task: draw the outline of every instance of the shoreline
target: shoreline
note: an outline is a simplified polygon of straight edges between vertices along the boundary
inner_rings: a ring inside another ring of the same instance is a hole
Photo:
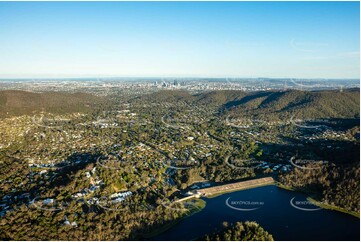
[[[184,215],[177,219],[167,223],[166,224],[155,229],[147,234],[143,235],[143,239],[150,239],[159,235],[175,226],[180,222],[185,219],[197,213],[202,211],[206,206],[206,201],[202,200],[204,199],[196,198],[194,198],[189,201],[195,200],[196,201],[195,208],[191,209],[189,209],[189,212],[185,212]]]
[[[292,187],[286,186],[277,182],[275,185],[280,188],[289,191],[300,192],[306,194],[307,196],[307,200],[309,201],[313,204],[321,208],[329,210],[332,210],[343,213],[353,216],[357,218],[360,218],[360,213],[354,212],[355,211],[350,211],[346,209],[328,204],[323,203],[313,198],[312,195],[311,195],[304,190],[298,190]]]
[[[315,205],[328,210],[332,210],[347,214],[348,214],[357,218],[360,218],[360,214],[356,212],[352,211],[350,211],[346,209],[336,206],[335,206],[328,204],[323,203],[318,201],[311,197],[307,197],[307,200],[314,204]]]

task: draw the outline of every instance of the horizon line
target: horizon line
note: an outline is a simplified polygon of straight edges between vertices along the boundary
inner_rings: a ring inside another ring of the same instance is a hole
[[[0,80],[9,79],[7,80],[32,79],[42,80],[45,79],[86,79],[86,78],[93,79],[103,79],[116,78],[123,79],[128,78],[128,79],[132,78],[136,79],[147,78],[155,79],[155,78],[159,79],[166,78],[185,78],[200,79],[204,78],[213,79],[225,79],[229,78],[248,79],[293,79],[316,80],[360,80],[360,77],[351,78],[341,77],[334,77],[330,78],[320,77],[269,77],[265,76],[253,77],[229,76],[68,76],[60,77],[62,76],[56,77],[52,76],[36,77],[1,77],[0,75]]]

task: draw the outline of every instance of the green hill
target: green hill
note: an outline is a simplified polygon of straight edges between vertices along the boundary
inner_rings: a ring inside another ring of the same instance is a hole
[[[294,90],[286,91],[281,91],[259,92],[250,94],[243,98],[236,101],[225,103],[221,109],[226,113],[234,117],[247,115],[255,118],[270,119],[279,119],[290,118],[293,114],[297,118],[307,119],[320,118],[346,118],[359,117],[360,110],[360,105],[359,101],[360,97],[358,90],[350,89],[342,92],[336,91],[298,91]]]

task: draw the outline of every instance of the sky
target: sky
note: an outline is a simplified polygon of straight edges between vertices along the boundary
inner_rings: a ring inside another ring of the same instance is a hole
[[[0,2],[0,78],[80,77],[104,77],[108,76],[129,77],[230,77],[317,78],[360,78],[360,7],[359,2]]]

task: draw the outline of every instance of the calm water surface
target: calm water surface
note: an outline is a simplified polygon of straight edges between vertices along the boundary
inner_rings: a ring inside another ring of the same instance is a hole
[[[198,238],[221,227],[223,221],[233,222],[240,221],[256,221],[265,229],[272,234],[275,240],[360,240],[360,219],[349,215],[334,211],[319,208],[308,203],[307,196],[301,193],[289,191],[281,189],[276,186],[271,185],[262,187],[225,194],[218,197],[209,199],[203,198],[208,203],[202,211],[191,216],[185,219],[169,230],[153,238],[155,240],[190,240]],[[291,199],[294,206],[290,203]]]

